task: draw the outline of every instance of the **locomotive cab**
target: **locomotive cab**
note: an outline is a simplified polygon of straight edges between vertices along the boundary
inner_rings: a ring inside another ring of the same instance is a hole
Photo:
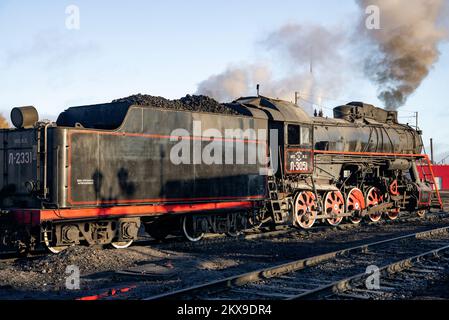
[[[258,97],[241,98],[235,102],[244,105],[252,110],[257,109],[263,111],[268,117],[268,125],[270,132],[269,139],[271,157],[279,159],[279,164],[275,170],[274,175],[280,178],[285,178],[285,175],[292,174],[311,174],[313,170],[313,125],[311,119],[304,109],[293,104],[285,101],[260,96]],[[275,142],[270,140],[275,138]]]
[[[285,161],[285,172],[288,174],[311,174],[313,171],[313,135],[312,126],[309,124],[286,123],[285,125],[286,131],[284,147]]]

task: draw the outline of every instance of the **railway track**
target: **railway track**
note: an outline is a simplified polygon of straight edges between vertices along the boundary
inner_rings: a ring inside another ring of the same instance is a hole
[[[145,237],[135,242],[133,246],[150,246],[162,250],[187,249],[243,241],[251,241],[286,236],[290,234],[297,233],[306,237],[316,233],[325,232],[335,230],[347,230],[359,228],[390,224],[399,224],[423,221],[434,221],[449,218],[449,212],[434,212],[428,214],[425,218],[408,216],[397,220],[382,220],[378,222],[368,222],[359,224],[343,223],[337,227],[333,227],[325,225],[318,225],[308,230],[303,230],[286,227],[272,231],[264,230],[254,230],[243,233],[235,237],[231,237],[223,235],[214,235],[206,236],[202,241],[196,242],[191,242],[187,241],[182,237],[172,237],[162,242]],[[24,258],[33,259],[49,254],[44,249],[27,256],[21,256],[12,252],[8,252],[0,253],[0,262],[5,263],[10,263]]]
[[[380,286],[376,290],[368,289],[366,283],[369,277],[365,272],[310,291],[297,295],[291,299],[307,299],[357,300],[376,299],[383,299],[393,297],[395,292],[406,291],[418,281],[424,280],[426,283],[428,274],[434,274],[438,273],[444,275],[445,266],[449,266],[449,241],[444,246],[430,250],[424,253],[389,264],[378,269],[380,282],[384,286]]]
[[[440,270],[439,262],[444,261],[449,262],[449,227],[444,227],[363,245],[263,269],[191,287],[146,298],[145,300],[166,299],[196,300],[241,299],[287,299],[365,299],[383,295],[387,291],[395,291],[393,277],[408,272],[418,276]],[[376,266],[380,275],[380,290],[366,289],[365,280],[371,275],[366,273],[368,266]],[[382,278],[390,279],[382,285]]]
[[[143,239],[135,243],[135,245],[148,246],[166,250],[177,249],[192,248],[233,242],[253,240],[266,239],[284,236],[295,233],[302,235],[305,237],[309,236],[315,233],[330,232],[336,230],[348,230],[360,228],[391,224],[400,224],[424,221],[435,221],[447,218],[449,218],[449,212],[434,212],[428,214],[425,218],[412,216],[408,216],[394,220],[389,220],[385,219],[378,222],[367,222],[359,224],[343,223],[336,227],[329,226],[324,224],[315,226],[309,230],[290,228],[292,227],[281,228],[274,231],[269,231],[265,230],[261,231],[255,231],[247,232],[235,237],[231,237],[223,235],[214,235],[206,236],[202,241],[196,242],[190,242],[181,237],[172,237],[162,242],[150,239]]]

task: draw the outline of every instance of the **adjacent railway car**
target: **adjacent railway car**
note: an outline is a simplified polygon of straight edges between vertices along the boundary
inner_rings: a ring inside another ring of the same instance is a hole
[[[36,110],[31,107],[12,109],[12,120],[16,128],[0,131],[2,142],[0,164],[0,247],[24,252],[44,246],[54,253],[73,245],[111,245],[117,248],[126,248],[137,238],[141,226],[154,238],[163,239],[170,233],[182,233],[189,241],[199,241],[206,232],[223,233],[233,236],[250,227],[286,225],[310,229],[317,221],[325,221],[334,226],[346,218],[357,224],[365,217],[377,222],[383,215],[395,220],[401,211],[416,212],[421,215],[432,206],[433,180],[429,164],[420,167],[429,169],[422,180],[416,164],[426,158],[421,155],[422,145],[420,133],[409,126],[397,123],[397,114],[361,103],[352,103],[336,108],[334,119],[308,116],[303,109],[287,102],[263,97],[248,97],[221,106],[230,112],[206,112],[200,108],[172,109],[146,103],[121,101],[105,104],[70,108],[61,114],[56,123],[39,121]]]

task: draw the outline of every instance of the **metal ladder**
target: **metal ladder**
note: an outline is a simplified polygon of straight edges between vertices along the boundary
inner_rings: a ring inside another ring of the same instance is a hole
[[[432,163],[427,155],[423,155],[425,156],[423,157],[424,161],[425,162],[421,161],[421,165],[419,166],[421,175],[424,179],[424,181],[430,184],[433,190],[433,194],[431,206],[435,208],[439,208],[443,211],[443,202],[437,185],[432,167]],[[433,202],[435,198],[436,202]]]
[[[269,176],[268,179],[268,188],[270,199],[270,207],[274,222],[277,224],[281,224],[285,222],[282,209],[283,201],[279,200],[277,183],[274,176]]]

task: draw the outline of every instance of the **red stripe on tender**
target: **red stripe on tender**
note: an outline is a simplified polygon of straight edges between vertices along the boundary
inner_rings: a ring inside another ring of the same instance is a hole
[[[210,211],[226,209],[248,209],[253,207],[255,203],[248,201],[242,201],[240,202],[226,202],[216,203],[194,204],[177,204],[157,205],[135,206],[119,206],[107,208],[95,208],[73,209],[49,210],[37,210],[35,212],[40,214],[40,221],[49,221],[69,219],[100,218],[99,217],[103,218],[117,216],[146,216],[167,214],[174,213],[185,213],[203,211]]]
[[[198,140],[207,142],[216,140],[226,142],[239,142],[257,144],[263,144],[267,142],[265,140],[245,139],[235,138],[231,138],[207,136],[192,136],[168,135],[152,134],[134,133],[120,132],[102,131],[94,130],[88,129],[90,130],[70,130],[70,134],[92,134],[107,135],[129,137],[139,137],[157,139],[172,139],[174,142],[180,139],[191,140]]]
[[[212,197],[190,198],[174,198],[168,199],[164,198],[148,199],[124,200],[113,200],[91,201],[73,201],[69,202],[74,205],[93,205],[116,204],[151,203],[166,202],[170,203],[171,202],[191,202],[196,201],[194,202],[207,201],[219,201],[238,200],[242,199],[242,196],[223,196],[221,197]],[[245,199],[252,200],[264,200],[266,195],[258,195],[256,196],[244,196]]]

